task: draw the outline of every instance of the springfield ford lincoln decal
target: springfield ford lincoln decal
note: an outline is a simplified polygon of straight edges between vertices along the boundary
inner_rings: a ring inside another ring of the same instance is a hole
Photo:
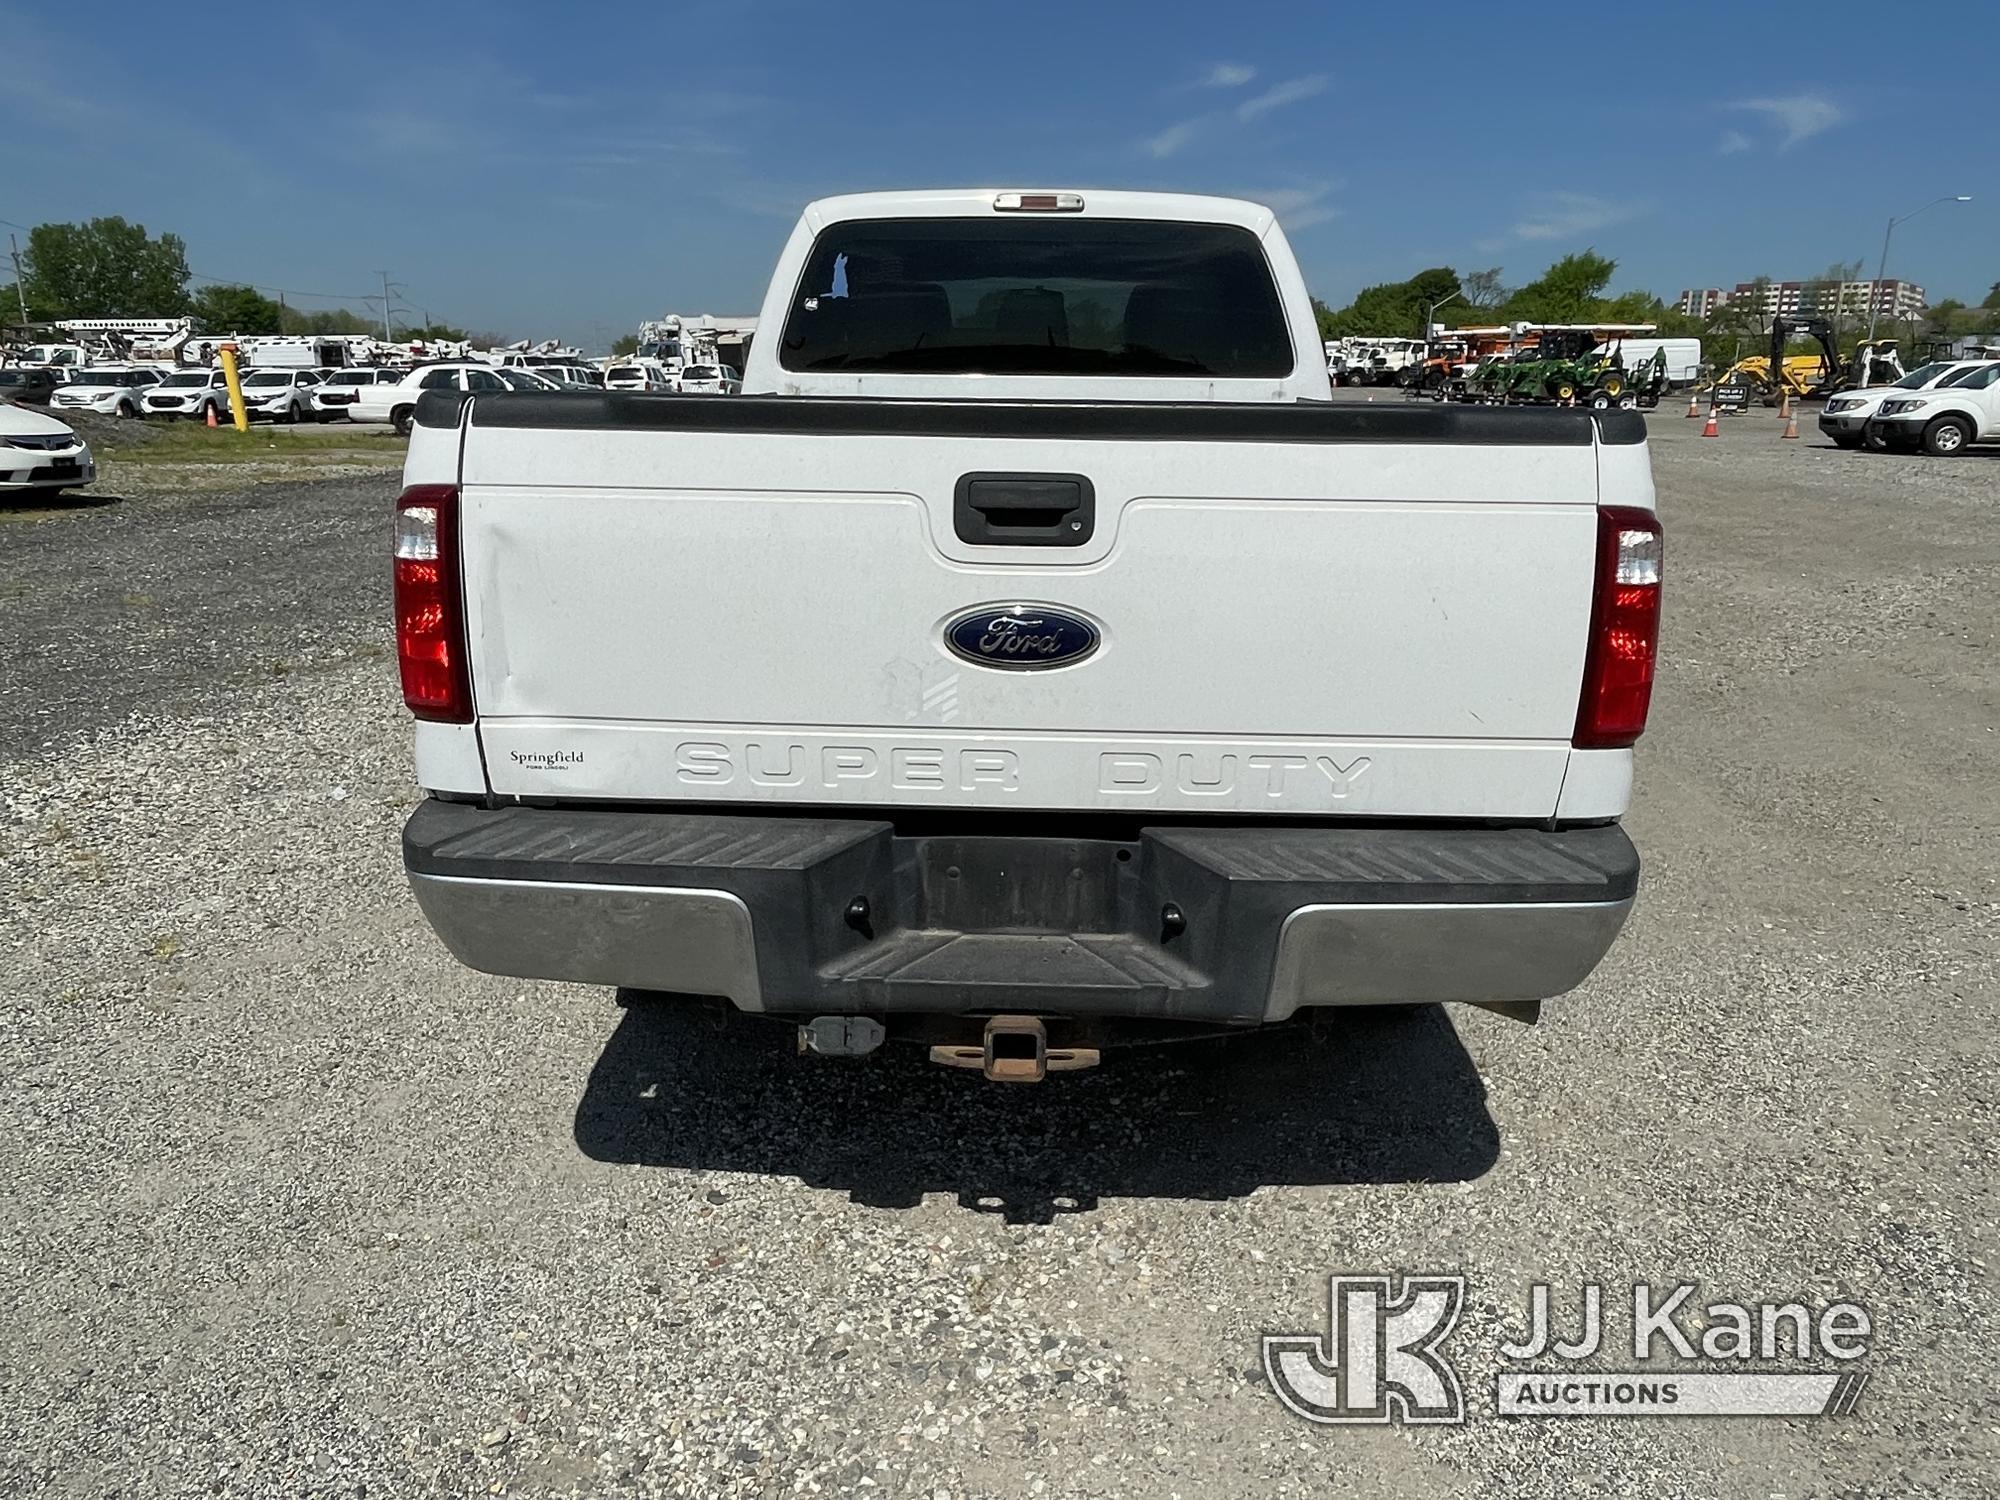
[[[1096,651],[1101,636],[1095,624],[1073,612],[1040,604],[987,605],[955,615],[944,628],[947,647],[962,659],[980,665],[1012,670],[1040,670],[1079,662]]]

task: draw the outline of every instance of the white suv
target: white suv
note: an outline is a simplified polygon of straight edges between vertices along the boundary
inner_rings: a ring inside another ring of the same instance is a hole
[[[312,370],[267,368],[250,370],[239,377],[245,406],[249,419],[265,418],[293,423],[316,418],[311,396],[320,379]]]
[[[742,383],[733,370],[726,366],[708,365],[691,365],[680,372],[676,387],[682,394],[737,394]]]
[[[144,413],[143,398],[147,391],[159,382],[160,376],[156,370],[131,367],[95,367],[78,370],[51,397],[51,408],[57,410],[88,410],[125,418],[138,418]]]
[[[1933,456],[1955,456],[1974,444],[2000,442],[2000,361],[1982,365],[1950,386],[1892,396],[1881,403],[1866,428],[1866,435],[1893,451],[1912,452],[1920,448]]]
[[[323,420],[335,420],[348,415],[362,388],[397,382],[401,377],[402,371],[370,367],[352,367],[332,370],[312,391],[312,405]]]
[[[147,415],[205,420],[212,411],[219,423],[229,417],[229,402],[225,375],[219,368],[174,370],[143,394],[143,405]]]
[[[1947,360],[1923,364],[1892,384],[1847,391],[1828,399],[1817,422],[1820,428],[1839,448],[1858,448],[1866,441],[1868,424],[1885,401],[1901,398],[1904,392],[1948,388],[1958,385],[1992,361],[1980,360],[1953,361]]]
[[[603,384],[606,390],[667,392],[675,389],[674,374],[664,366],[648,361],[632,361],[612,364],[605,372]]]
[[[481,362],[451,362],[417,366],[395,382],[361,388],[346,411],[356,421],[390,421],[401,435],[408,435],[418,400],[426,390],[493,392],[516,390],[546,391],[558,388],[554,382],[524,368],[502,368]]]

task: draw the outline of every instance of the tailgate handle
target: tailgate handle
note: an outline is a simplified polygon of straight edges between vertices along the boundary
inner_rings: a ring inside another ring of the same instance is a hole
[[[1094,488],[1087,477],[1074,474],[1017,473],[972,473],[961,476],[955,487],[954,516],[957,537],[974,545],[1047,546],[1077,546],[1089,540],[1094,530]]]

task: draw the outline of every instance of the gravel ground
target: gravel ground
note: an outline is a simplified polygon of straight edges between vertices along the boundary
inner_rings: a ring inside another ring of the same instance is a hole
[[[1815,1497],[1994,1494],[1993,1310],[1996,708],[2000,461],[1900,459],[1779,441],[1768,413],[1729,420],[1719,443],[1667,412],[1652,424],[1671,568],[1664,673],[1630,826],[1648,861],[1641,910],[1603,970],[1531,1030],[1473,1010],[1337,1022],[1308,1046],[1296,1034],[1113,1058],[1101,1071],[1012,1092],[902,1058],[800,1063],[774,1034],[641,997],[465,973],[432,940],[403,891],[395,835],[412,801],[404,730],[384,654],[388,476],[195,494],[167,490],[0,528],[1,1121],[12,1150],[0,1195],[0,1493],[61,1495],[790,1494]],[[1829,1421],[1502,1421],[1491,1418],[1496,1335],[1521,1331],[1528,1284],[1700,1280],[1706,1295],[1865,1302],[1878,1323],[1860,1410]],[[1461,1429],[1316,1429],[1286,1414],[1256,1371],[1259,1334],[1313,1329],[1331,1271],[1462,1271],[1472,1282],[1456,1352],[1473,1413]]]

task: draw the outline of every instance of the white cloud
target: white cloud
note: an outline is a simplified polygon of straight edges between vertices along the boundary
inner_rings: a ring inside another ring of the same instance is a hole
[[[1233,88],[1242,86],[1252,81],[1257,75],[1257,69],[1250,65],[1219,61],[1201,81],[1201,87],[1216,88]]]
[[[1140,141],[1141,150],[1158,160],[1171,157],[1210,132],[1228,126],[1233,115],[1235,122],[1248,122],[1279,108],[1317,96],[1327,89],[1330,80],[1324,75],[1310,75],[1277,84],[1259,94],[1244,100],[1228,112],[1210,112],[1180,121]],[[1217,73],[1238,66],[1225,64],[1218,67]],[[1255,71],[1245,69],[1244,82]]]
[[[1532,195],[1529,200],[1527,216],[1512,225],[1509,232],[1514,239],[1533,241],[1570,239],[1600,229],[1628,221],[1650,211],[1651,204],[1643,201],[1614,201],[1586,193],[1555,191]]]
[[[1317,96],[1327,89],[1330,81],[1326,75],[1310,75],[1278,84],[1237,106],[1236,113],[1240,120],[1249,121],[1273,110]]]
[[[1340,210],[1325,200],[1341,185],[1338,181],[1324,180],[1310,185],[1264,193],[1247,194],[1271,209],[1288,231],[1302,229],[1337,217]]]
[[[1193,141],[1214,123],[1216,116],[1204,115],[1175,124],[1148,138],[1142,143],[1145,150],[1157,159],[1165,159],[1175,154]]]
[[[1732,104],[1730,108],[1764,114],[1781,132],[1778,150],[1787,150],[1841,123],[1845,116],[1844,112],[1829,100],[1819,95],[1803,94],[1791,96],[1740,100]]]
[[[1754,144],[1749,136],[1738,130],[1731,129],[1724,132],[1718,144],[1718,153],[1726,155],[1739,153],[1751,150]]]

